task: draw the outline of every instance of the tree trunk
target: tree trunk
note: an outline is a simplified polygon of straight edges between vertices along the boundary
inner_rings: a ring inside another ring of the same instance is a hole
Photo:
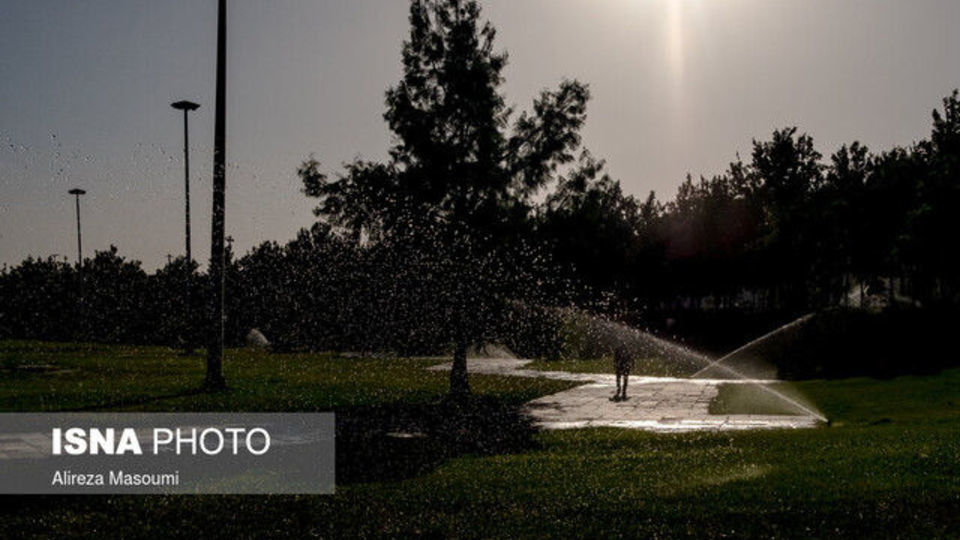
[[[455,346],[451,372],[450,377],[450,395],[456,397],[464,397],[469,395],[470,391],[467,368],[467,346],[466,342],[458,341]]]

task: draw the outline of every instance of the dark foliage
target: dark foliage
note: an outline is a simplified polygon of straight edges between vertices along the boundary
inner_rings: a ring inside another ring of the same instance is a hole
[[[929,375],[956,364],[956,358],[949,353],[951,331],[960,321],[958,313],[952,310],[930,309],[920,310],[908,307],[897,307],[880,313],[848,308],[833,308],[825,310],[769,339],[762,340],[745,348],[726,361],[726,365],[735,367],[755,359],[768,361],[777,367],[777,377],[788,380],[805,379],[831,379],[857,376],[894,377],[909,374]]]
[[[775,131],[769,141],[754,141],[750,163],[737,160],[721,175],[695,182],[689,175],[672,202],[660,205],[652,193],[645,203],[622,193],[619,185],[601,172],[602,164],[587,158],[558,184],[539,215],[538,230],[558,261],[593,288],[629,301],[631,312],[647,313],[651,322],[687,311],[738,311],[796,314],[837,305],[865,302],[871,296],[886,296],[886,302],[922,306],[955,306],[960,298],[957,288],[960,274],[960,245],[954,232],[960,228],[960,107],[956,92],[945,99],[943,111],[934,111],[932,137],[911,146],[873,155],[858,142],[843,146],[825,163],[810,137],[792,128]]]

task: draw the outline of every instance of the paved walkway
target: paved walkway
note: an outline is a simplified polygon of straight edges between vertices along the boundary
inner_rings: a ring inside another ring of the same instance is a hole
[[[619,427],[660,432],[706,430],[731,430],[816,427],[818,420],[812,416],[772,415],[714,415],[709,413],[709,405],[717,395],[720,384],[768,384],[778,381],[695,379],[631,376],[628,394],[630,399],[624,402],[613,402],[609,399],[615,391],[615,376],[610,374],[587,374],[558,371],[541,371],[524,368],[531,360],[503,359],[469,359],[468,372],[495,375],[547,378],[585,383],[571,389],[533,400],[526,405],[527,412],[545,429],[563,429],[589,427]],[[429,368],[438,371],[449,371],[451,365],[447,363]]]

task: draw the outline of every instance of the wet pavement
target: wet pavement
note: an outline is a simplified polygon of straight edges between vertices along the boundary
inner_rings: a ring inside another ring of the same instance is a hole
[[[785,428],[790,429],[816,427],[820,422],[817,418],[807,415],[714,415],[709,412],[710,403],[717,397],[719,385],[728,384],[769,384],[779,381],[746,379],[692,379],[634,376],[630,377],[627,401],[615,402],[609,400],[616,388],[615,377],[610,374],[592,374],[534,370],[524,368],[531,360],[503,359],[469,359],[468,372],[473,373],[508,376],[537,377],[585,383],[574,388],[533,400],[526,405],[526,409],[538,425],[546,429],[564,429],[588,427],[618,427],[663,432],[707,430],[733,430]],[[450,367],[449,363],[427,368],[439,371],[449,371]]]

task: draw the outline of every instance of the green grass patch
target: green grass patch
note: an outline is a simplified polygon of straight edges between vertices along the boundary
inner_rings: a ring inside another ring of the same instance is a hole
[[[115,410],[141,410],[176,412],[255,411],[259,412],[322,411],[348,407],[381,406],[394,403],[415,404],[432,402],[445,396],[449,383],[448,374],[424,369],[441,362],[435,359],[378,358],[345,358],[332,354],[274,354],[252,349],[227,350],[225,354],[224,373],[230,387],[228,392],[213,394],[193,394],[204,375],[205,363],[202,354],[186,357],[169,348],[7,342],[0,344],[0,366],[52,366],[54,370],[30,371],[15,368],[0,372],[0,412],[32,411],[39,412],[104,408]],[[571,387],[571,382],[476,375],[471,377],[472,388],[479,394],[494,396],[508,403],[519,403]]]
[[[3,499],[0,537],[44,536],[152,538],[163,537],[511,537],[788,537],[925,538],[956,537],[960,524],[960,369],[934,376],[801,382],[795,386],[832,420],[832,428],[722,433],[654,434],[610,428],[539,433],[536,446],[500,455],[463,455],[413,477],[340,486],[334,496],[236,497],[208,496],[119,497],[20,497]],[[186,396],[139,405],[151,410],[348,410],[358,406],[428,402],[445,392],[446,374],[425,372],[426,360],[355,360],[326,355],[277,355],[231,350],[225,363],[232,391],[212,396]],[[202,361],[159,349],[104,348],[4,343],[0,357],[35,360],[78,368],[72,375],[3,373],[0,398],[5,410],[32,410],[40,404],[50,410],[193,386],[202,376]],[[517,402],[561,389],[554,380],[473,376],[471,380],[477,393]],[[38,394],[44,387],[53,392],[41,401]]]
[[[726,384],[718,386],[718,395],[709,406],[709,413],[719,415],[741,415],[745,414],[764,415],[805,415],[810,414],[792,401],[812,411],[817,411],[816,406],[800,393],[795,386],[789,383],[765,384]]]

